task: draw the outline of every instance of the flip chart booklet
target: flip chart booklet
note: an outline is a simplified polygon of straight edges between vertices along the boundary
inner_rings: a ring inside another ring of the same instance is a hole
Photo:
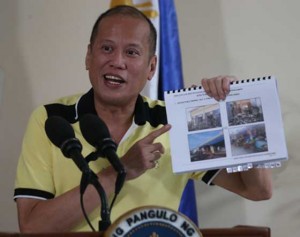
[[[170,138],[173,172],[176,173],[226,168],[228,172],[234,172],[247,170],[253,167],[260,167],[271,168],[280,166],[282,160],[286,160],[288,157],[276,80],[273,76],[243,80],[234,82],[230,85],[231,90],[224,101],[219,102],[214,99],[207,96],[203,88],[199,87],[185,89],[173,91],[166,91],[164,95],[166,104],[168,123],[172,125],[170,133]]]

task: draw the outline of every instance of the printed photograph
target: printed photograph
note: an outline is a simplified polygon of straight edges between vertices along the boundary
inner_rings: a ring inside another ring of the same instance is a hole
[[[262,107],[260,98],[254,98],[250,99],[236,101],[228,102],[227,101],[226,106],[228,116],[228,120],[229,126],[230,126],[253,123],[260,122],[264,121]]]
[[[188,138],[190,154],[191,161],[198,161],[212,159],[221,158],[226,157],[226,153],[224,139],[224,135],[222,130],[213,130],[215,131],[204,132],[198,133],[188,134]]]
[[[268,144],[266,136],[265,124],[255,124],[253,125],[243,126],[241,127],[229,129],[230,139],[232,152],[232,156],[236,156],[248,154],[268,151]]]
[[[214,128],[221,127],[221,120],[219,104],[212,104],[210,105],[200,106],[186,109],[186,114],[188,125],[188,131],[194,131]]]

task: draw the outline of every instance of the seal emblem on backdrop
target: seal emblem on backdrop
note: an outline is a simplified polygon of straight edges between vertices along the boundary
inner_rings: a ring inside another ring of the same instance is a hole
[[[146,206],[144,207],[136,208],[124,214],[115,221],[108,229],[105,233],[104,237],[203,237],[199,229],[189,218],[182,214],[176,211],[172,210],[168,208],[156,206]]]

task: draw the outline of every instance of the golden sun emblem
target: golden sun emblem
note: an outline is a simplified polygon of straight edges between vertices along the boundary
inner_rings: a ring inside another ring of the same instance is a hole
[[[159,237],[159,235],[154,232],[148,237]]]
[[[143,3],[138,4],[134,4],[133,1],[134,0],[111,0],[110,8],[114,7],[118,5],[127,5],[132,6],[139,9],[140,10],[148,17],[150,18],[154,18],[158,16],[158,12],[155,10],[151,9],[153,6],[152,2],[151,1],[147,1]],[[151,8],[149,9],[151,10],[145,9],[143,8]]]

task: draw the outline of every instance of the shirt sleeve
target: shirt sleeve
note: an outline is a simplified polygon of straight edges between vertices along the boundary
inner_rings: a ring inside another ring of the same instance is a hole
[[[50,199],[54,197],[55,193],[52,171],[52,146],[45,132],[45,122],[47,115],[45,108],[42,106],[36,109],[32,114],[29,120],[28,125],[23,140],[21,152],[18,163],[15,184],[14,199],[25,197],[27,198],[46,199]]]
[[[206,171],[196,172],[191,173],[190,179],[191,178],[197,180],[202,179],[200,180],[207,184],[210,185],[214,185],[213,182],[214,178],[217,176],[220,171],[219,169],[214,169],[216,170],[210,170]]]

